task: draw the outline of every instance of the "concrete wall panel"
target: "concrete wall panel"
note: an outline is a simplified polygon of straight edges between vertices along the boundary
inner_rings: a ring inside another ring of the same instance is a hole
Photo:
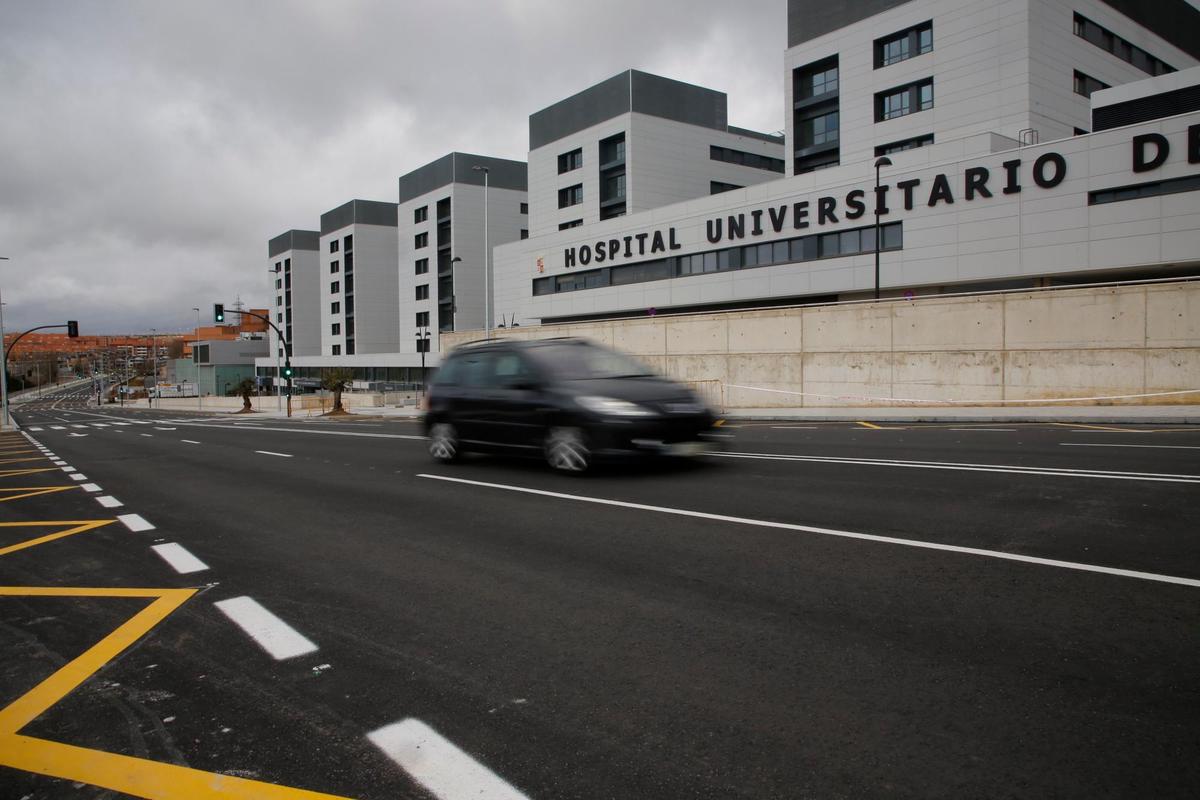
[[[1106,347],[1142,347],[1145,336],[1145,297],[1143,291],[1116,288],[1101,290],[1077,290],[1010,296],[1005,300],[1005,345],[1011,349],[1064,349]]]

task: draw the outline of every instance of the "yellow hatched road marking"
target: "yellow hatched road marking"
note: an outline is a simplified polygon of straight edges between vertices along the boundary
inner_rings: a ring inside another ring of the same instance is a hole
[[[1098,430],[1127,433],[1134,433],[1145,432],[1140,430],[1133,430],[1126,428],[1120,428],[1108,426],[1080,423],[1055,422],[1050,424],[1067,427]]]
[[[0,459],[0,464],[20,463],[39,460],[49,460],[47,456],[30,456],[22,458]],[[8,455],[6,454],[0,454],[1,455]]]
[[[0,765],[93,785],[143,798],[228,798],[240,800],[345,800],[336,796],[58,743],[20,735],[18,731],[58,702],[175,611],[195,593],[196,589],[125,589],[34,587],[0,587],[0,596],[115,597],[137,597],[154,598],[152,602],[125,623],[0,712]]]
[[[113,523],[114,519],[96,520],[56,521],[21,522],[8,522],[0,523],[0,528],[70,526],[66,529],[4,547],[0,547],[0,556],[15,552],[69,536],[89,531]]]
[[[54,472],[61,471],[56,467],[48,467],[44,468],[16,469],[0,470],[0,478],[12,477],[45,472]]]
[[[59,492],[77,488],[77,485],[66,485],[68,486],[46,487],[8,487],[0,488],[0,502],[6,502],[34,496]],[[7,493],[19,493],[20,494],[9,494]]]
[[[871,429],[882,430],[906,430],[906,427],[900,426],[890,427],[878,425],[867,421],[856,421],[858,425]]]

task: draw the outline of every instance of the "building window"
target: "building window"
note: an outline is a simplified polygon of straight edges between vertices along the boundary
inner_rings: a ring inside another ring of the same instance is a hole
[[[932,22],[928,21],[875,41],[875,68],[880,68],[932,51]]]
[[[420,249],[428,246],[428,232],[421,232],[423,233],[416,234],[414,238],[414,249]]]
[[[277,312],[277,317],[276,322],[279,323],[283,323],[284,319],[284,316],[282,312]]]
[[[520,229],[520,239],[523,240],[528,239],[529,234],[527,229]]]
[[[338,273],[340,269],[339,261],[335,260],[330,262],[330,273]]]
[[[331,326],[331,335],[341,335],[341,323],[333,323]]]
[[[276,299],[277,299],[277,306],[280,307],[283,305],[283,297],[282,295],[278,295]]]
[[[345,300],[345,310],[347,315],[350,315],[354,313],[354,296],[347,296]]]
[[[419,301],[422,300],[427,300],[429,297],[429,284],[422,284],[415,287],[415,299]]]
[[[413,220],[414,224],[420,223],[426,221],[428,218],[428,206],[422,206],[414,210],[414,218]]]
[[[583,197],[583,188],[582,184],[577,184],[573,186],[560,189],[558,193],[558,208],[565,208],[582,203]]]
[[[430,312],[426,311],[425,311],[415,313],[415,324],[418,328],[423,327],[429,327]]]
[[[599,146],[599,156],[602,170],[625,161],[625,133],[618,134],[600,141]]]
[[[528,215],[528,204],[529,203],[525,202],[520,203],[520,208],[519,213],[523,215]]]
[[[427,274],[429,270],[429,259],[427,258],[417,259],[415,263],[415,274],[418,275]]]
[[[340,302],[332,302],[330,306],[330,314],[338,314],[341,310],[341,306]]]
[[[290,271],[291,263],[290,258],[284,260],[284,269],[285,273]]]
[[[282,266],[282,262],[276,262],[275,264],[274,271],[277,272],[277,273],[281,271]]]
[[[1194,175],[1185,177],[1089,192],[1088,199],[1089,205],[1102,204],[1186,192],[1200,191],[1200,175]]]
[[[275,289],[278,290],[282,289],[282,279],[276,279],[275,284]]]
[[[710,159],[779,173],[784,173],[784,160],[714,145],[710,149]]]
[[[355,354],[355,340],[349,339],[346,343],[346,354],[351,355]]]
[[[933,78],[927,79],[876,94],[876,122],[893,119],[933,108]]]
[[[1134,44],[1077,13],[1073,17],[1073,31],[1075,35],[1112,54],[1151,75],[1155,76],[1177,71],[1176,69]]]
[[[1110,86],[1075,69],[1073,77],[1073,88],[1075,93],[1090,98],[1093,92],[1109,88]]]
[[[716,181],[710,181],[710,196],[728,191],[743,188],[742,186],[735,184]]]
[[[329,242],[329,252],[332,253],[338,252],[339,248],[339,241],[335,238]]]
[[[888,144],[877,146],[875,149],[875,156],[877,157],[907,150],[914,149],[934,144],[934,134],[930,133],[919,136],[906,139]]]
[[[839,112],[835,110],[814,116],[802,118],[796,133],[798,147],[802,148],[835,143],[839,138]]]
[[[795,100],[806,100],[837,92],[839,86],[837,57],[797,70],[798,74],[794,87]]]
[[[581,168],[583,164],[582,151],[582,147],[566,153],[558,155],[558,173],[561,174]]]
[[[340,292],[340,282],[335,281],[330,284],[330,290],[331,294],[335,294]]]
[[[626,179],[625,173],[621,173],[606,177],[602,192],[604,200],[621,200],[625,199]]]
[[[347,253],[351,252],[353,248],[353,235],[347,235],[343,240],[343,251]]]
[[[581,219],[576,219],[578,220],[573,220],[559,224],[558,228],[560,231],[582,226],[584,221]]]
[[[332,347],[332,355],[337,356],[341,355],[341,346],[335,343]]]

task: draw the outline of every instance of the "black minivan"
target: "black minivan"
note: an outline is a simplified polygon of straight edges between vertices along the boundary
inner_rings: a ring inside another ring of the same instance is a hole
[[[685,456],[702,454],[713,439],[714,414],[686,387],[653,372],[634,358],[584,339],[560,338],[530,341],[493,340],[463,345],[449,354],[427,389],[424,425],[433,459],[451,463],[465,451],[511,452],[544,457],[554,469],[566,472],[584,472],[597,460],[642,453]]]

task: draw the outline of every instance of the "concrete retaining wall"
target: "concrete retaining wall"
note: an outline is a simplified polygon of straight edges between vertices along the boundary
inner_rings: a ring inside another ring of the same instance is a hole
[[[915,400],[925,405],[979,404],[1076,398],[1077,405],[1200,403],[1200,282],[1040,291],[664,317],[499,330],[496,335],[520,338],[582,336],[632,353],[659,371],[695,386],[711,403],[724,409],[824,406],[903,405]],[[480,338],[478,330],[443,334],[443,348]],[[1192,390],[1193,394],[1144,396]]]

